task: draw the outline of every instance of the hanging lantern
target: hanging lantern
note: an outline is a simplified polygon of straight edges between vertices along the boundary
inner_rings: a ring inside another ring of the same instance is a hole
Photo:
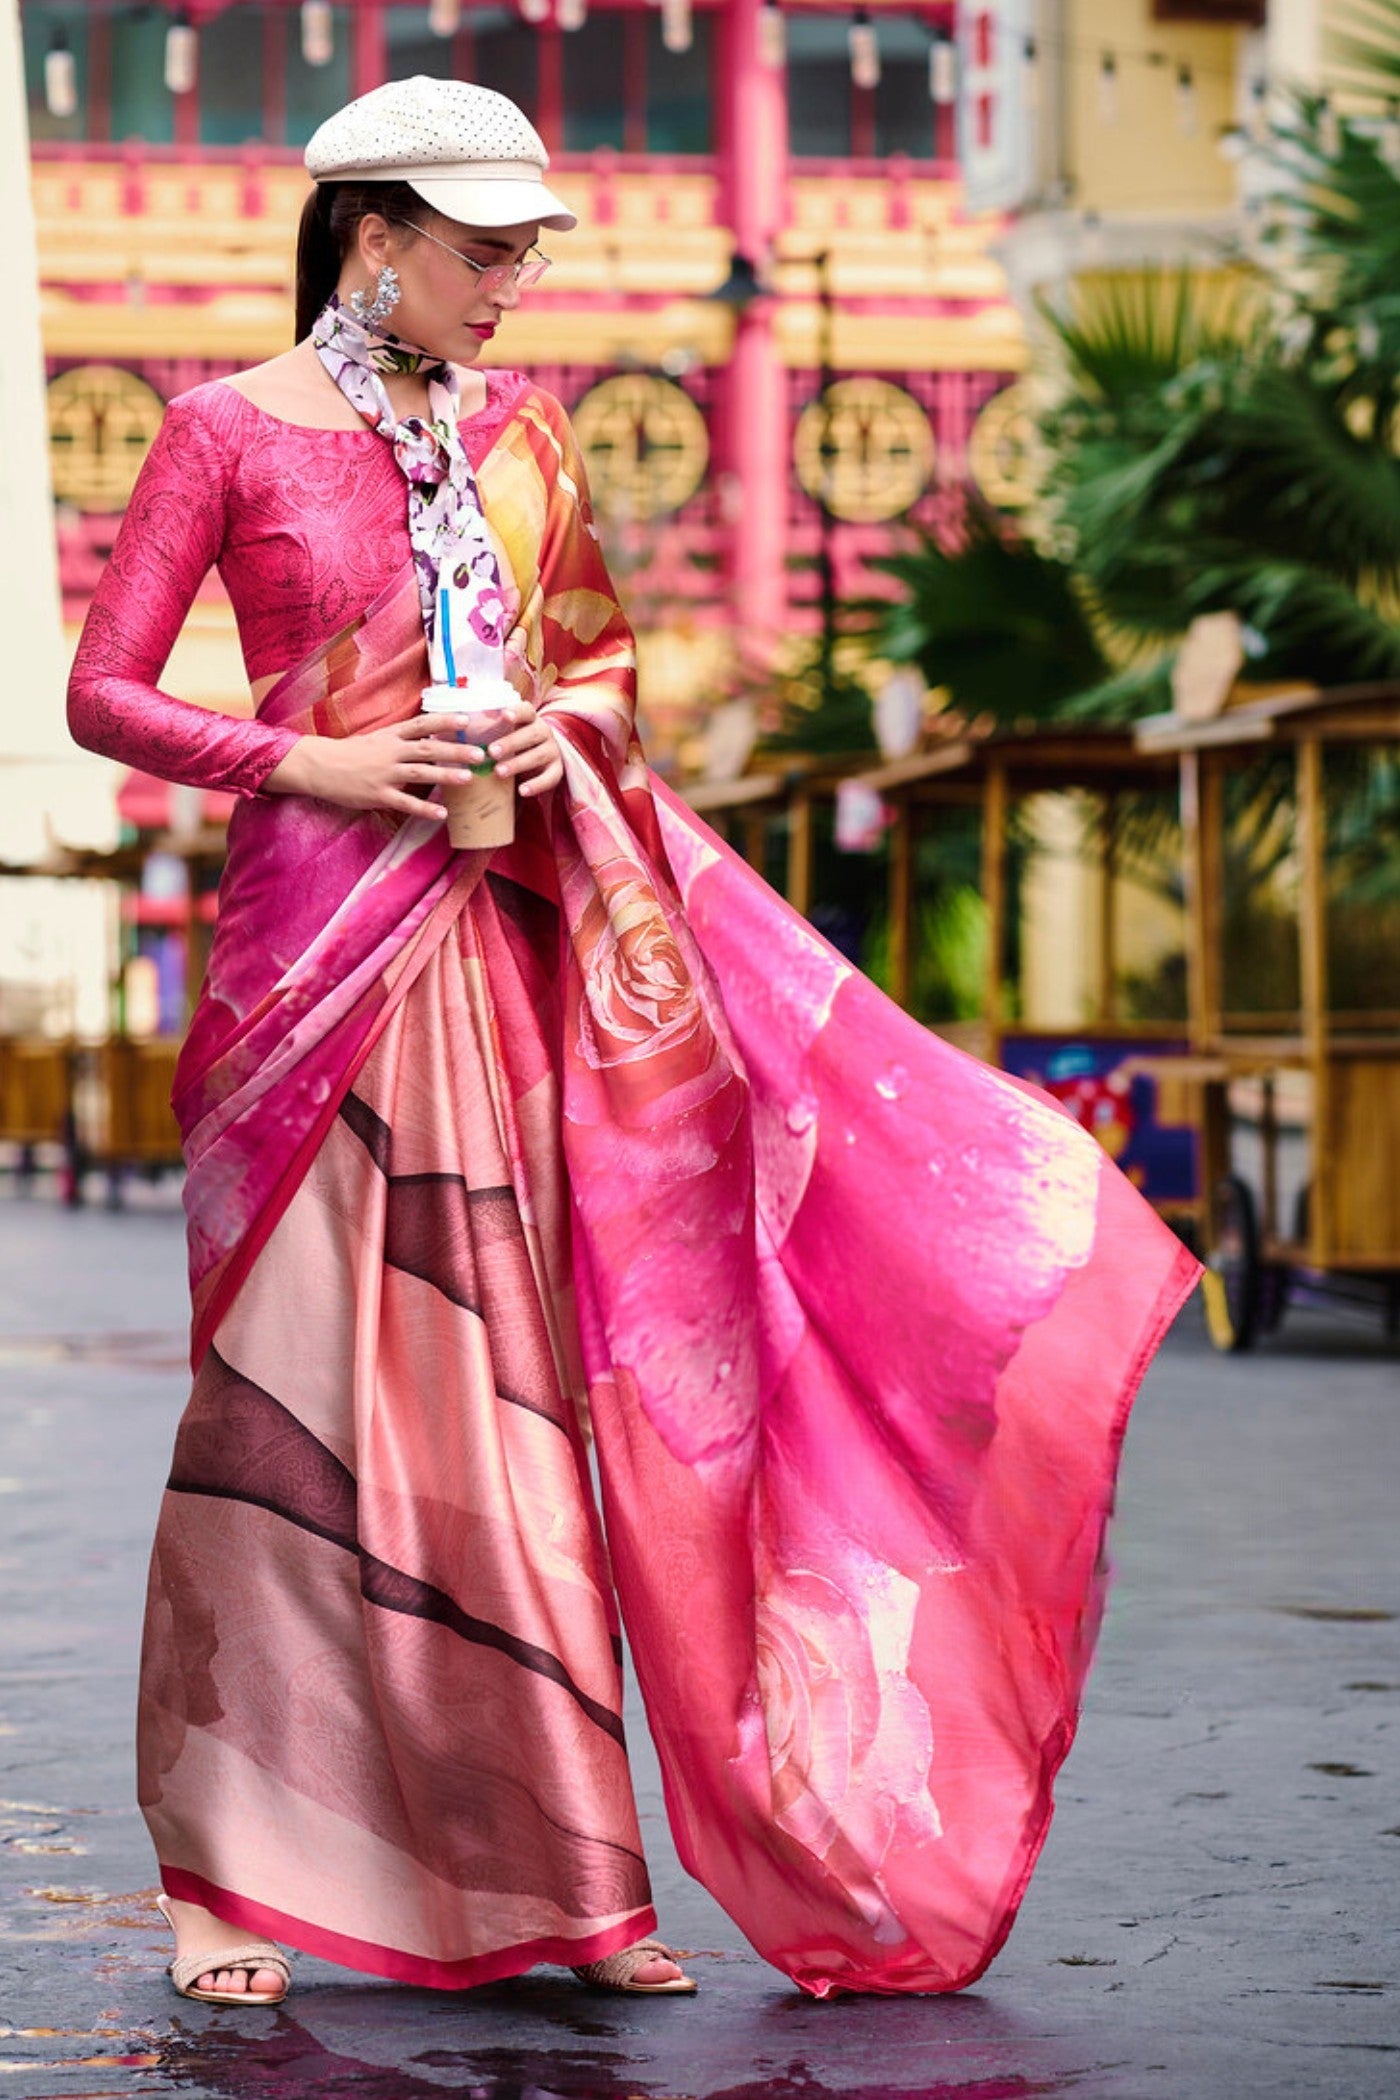
[[[301,43],[302,56],[308,66],[319,67],[330,64],[334,55],[334,24],[332,6],[325,0],[304,0],[300,13]]]
[[[833,839],[837,850],[846,853],[871,853],[878,849],[890,824],[891,814],[878,792],[854,777],[839,780],[835,794]]]
[[[548,20],[550,12],[550,0],[520,0],[520,13],[523,20],[532,25],[540,25]]]
[[[1177,68],[1176,83],[1176,95],[1178,128],[1183,136],[1194,136],[1197,129],[1197,103],[1193,71],[1190,65],[1183,63]]]
[[[940,29],[935,34],[930,50],[929,67],[929,89],[931,99],[935,105],[946,107],[955,103],[957,92],[957,64],[955,43],[950,33]]]
[[[49,114],[56,118],[69,118],[77,111],[77,93],[75,61],[65,33],[60,30],[55,32],[46,55],[44,65],[45,104]]]
[[[164,84],[171,93],[177,95],[191,91],[196,84],[198,63],[198,37],[187,15],[182,8],[176,15],[167,32],[164,56]]]
[[[1117,124],[1119,114],[1118,91],[1118,67],[1115,55],[1110,51],[1104,51],[1101,56],[1097,79],[1097,98],[1099,122],[1107,127]]]
[[[781,70],[786,61],[786,25],[780,0],[764,0],[759,10],[758,27],[759,56],[762,63],[771,70]]]
[[[559,27],[566,32],[579,30],[587,20],[587,0],[557,0],[556,17]]]
[[[684,53],[692,47],[693,29],[691,0],[662,0],[662,41],[666,50],[675,53]]]
[[[866,7],[860,7],[855,10],[848,32],[848,41],[852,81],[860,89],[871,90],[878,85],[881,71],[877,34]]]
[[[461,0],[430,0],[428,19],[430,31],[437,36],[446,39],[454,35],[460,26],[461,14]]]

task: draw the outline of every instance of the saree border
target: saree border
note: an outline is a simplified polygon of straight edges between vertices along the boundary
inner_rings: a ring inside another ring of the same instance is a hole
[[[653,1905],[645,1906],[605,1931],[574,1940],[561,1935],[542,1937],[483,1955],[451,1961],[436,1961],[323,1927],[230,1891],[189,1870],[160,1865],[163,1890],[175,1900],[200,1905],[225,1922],[272,1937],[320,1960],[408,1985],[447,1991],[467,1989],[519,1975],[538,1965],[580,1966],[623,1951],[656,1931],[658,1922]]]

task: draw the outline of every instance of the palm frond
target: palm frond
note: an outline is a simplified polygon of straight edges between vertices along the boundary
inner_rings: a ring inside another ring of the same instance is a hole
[[[1392,157],[1389,122],[1382,137],[1348,117],[1336,123],[1320,96],[1298,94],[1261,155],[1280,179],[1272,203],[1276,291],[1289,316],[1285,333],[1297,341],[1303,362],[1331,361],[1349,395],[1393,395],[1400,357],[1400,171]]]
[[[1334,0],[1327,37],[1330,58],[1352,76],[1348,84],[1355,90],[1380,95],[1393,95],[1400,80],[1400,4],[1395,0]]]
[[[1324,685],[1375,679],[1400,679],[1400,628],[1356,597],[1345,585],[1302,565],[1277,562],[1240,561],[1233,566],[1203,571],[1199,586],[1202,611],[1229,604],[1258,636],[1261,644],[1251,675],[1267,678],[1299,677]]]
[[[1122,405],[1137,397],[1151,396],[1194,363],[1233,357],[1257,330],[1263,309],[1258,286],[1239,274],[1187,264],[1175,269],[1151,266],[1131,271],[1078,277],[1059,301],[1037,294],[1037,309],[1050,331],[1071,385],[1099,403]]]
[[[767,698],[778,706],[778,726],[761,736],[754,748],[759,755],[800,751],[825,755],[877,751],[871,693],[861,680],[827,657],[824,646],[817,644],[770,685]]]
[[[1124,725],[1158,713],[1168,712],[1172,706],[1171,659],[1164,657],[1150,664],[1128,667],[1069,697],[1061,710],[1066,720]]]
[[[988,715],[1005,722],[1053,716],[1067,696],[1103,677],[1107,667],[1068,569],[1016,538],[990,513],[976,506],[969,510],[962,545],[951,551],[927,534],[915,551],[880,557],[872,564],[902,583],[905,595],[887,605],[866,643],[878,657],[916,663],[931,686],[947,688],[956,707],[969,716]]]
[[[1219,498],[1210,505],[1219,527],[1265,554],[1307,563],[1355,587],[1366,576],[1385,586],[1400,580],[1400,466],[1387,446],[1354,434],[1336,389],[1299,370],[1276,365],[1260,370],[1214,422],[1192,461],[1192,473],[1201,495]]]

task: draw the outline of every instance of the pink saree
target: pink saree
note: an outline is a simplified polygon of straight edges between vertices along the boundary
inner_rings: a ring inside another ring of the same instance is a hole
[[[955,1990],[981,1974],[1007,1934],[1050,1821],[1052,1780],[1071,1743],[1104,1593],[1103,1542],[1124,1420],[1145,1366],[1196,1277],[1196,1264],[1082,1130],[1042,1096],[945,1046],[859,976],[646,770],[619,695],[629,683],[598,580],[556,575],[543,605],[522,585],[528,645],[515,667],[559,732],[567,771],[548,808],[524,801],[513,847],[453,855],[437,829],[263,796],[238,808],[211,975],[176,1082],[187,1153],[196,1376],[152,1565],[140,1787],[169,1891],[339,1962],[444,1988],[627,1946],[654,1925],[621,1734],[617,1595],[654,1737],[679,1854],[765,1957],[807,1992]],[[416,587],[405,571],[358,620],[273,689],[263,722],[342,734],[416,712],[425,659]],[[597,1449],[604,1522],[595,1517],[580,1419],[585,1402]],[[552,621],[590,642],[578,657],[537,638]]]

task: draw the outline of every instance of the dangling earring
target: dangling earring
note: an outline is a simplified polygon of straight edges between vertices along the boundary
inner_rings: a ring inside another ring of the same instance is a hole
[[[364,325],[372,328],[380,326],[389,318],[401,299],[401,293],[397,274],[392,267],[386,265],[377,273],[372,299],[362,288],[351,293],[349,303],[352,313]]]

